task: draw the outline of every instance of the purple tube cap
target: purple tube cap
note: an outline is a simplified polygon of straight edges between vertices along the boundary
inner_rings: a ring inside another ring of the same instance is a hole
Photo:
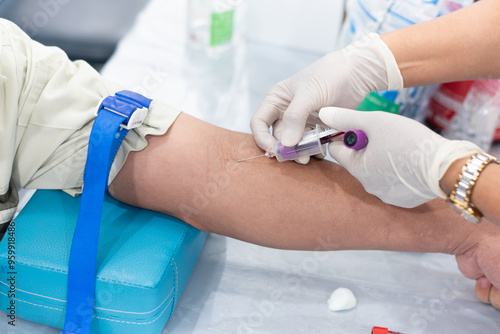
[[[290,160],[295,159],[298,157],[298,153],[296,152],[294,147],[291,147],[283,146],[280,141],[278,144],[278,152],[274,152],[280,155],[282,160]]]
[[[365,148],[368,142],[368,139],[365,133],[361,130],[350,130],[345,133],[343,137],[343,142],[346,147],[351,149],[358,150]]]

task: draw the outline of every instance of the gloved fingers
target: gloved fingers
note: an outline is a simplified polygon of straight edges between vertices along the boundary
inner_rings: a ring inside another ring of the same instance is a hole
[[[251,130],[254,136],[256,142],[259,147],[267,151],[271,149],[275,139],[271,134],[270,129],[277,121],[281,119],[284,111],[291,100],[291,94],[282,81],[273,87],[259,107],[252,118],[250,124]]]
[[[329,127],[320,120],[317,112],[312,112],[308,117],[305,124],[304,128],[300,131],[302,131],[301,139],[305,132],[312,130],[316,128],[316,125],[319,125],[324,129]],[[273,125],[273,136],[277,139],[281,141],[282,139],[283,132],[286,127],[283,123],[283,119],[282,121],[281,119],[276,121]]]
[[[294,146],[299,142],[303,135],[305,127],[310,116],[313,110],[310,109],[311,101],[306,97],[297,95],[293,99],[285,112],[283,116],[282,124],[283,128],[281,141],[283,145],[288,146]]]
[[[264,128],[264,127],[258,124],[258,122],[256,123],[252,123],[253,125],[251,127],[254,137],[256,143],[259,147],[267,152],[271,151],[276,138],[271,135],[269,127]]]
[[[366,132],[366,127],[367,121],[365,119],[369,117],[369,113],[366,112],[349,109],[334,107],[327,107],[321,109],[319,113],[319,117],[325,124],[334,129],[341,131],[358,130],[362,130]]]
[[[283,128],[282,119],[278,120],[273,124],[272,130],[272,134],[275,139],[276,137],[276,140],[281,141],[282,136],[282,132]]]
[[[284,128],[283,123],[281,120],[277,121],[273,127],[273,135],[277,140],[283,142],[281,141],[282,137],[282,133]],[[300,164],[306,164],[310,161],[310,157],[308,156],[303,156],[293,160],[294,161]],[[306,124],[305,129],[304,127],[303,132],[306,132],[311,130],[315,128],[316,127],[311,124]]]
[[[317,154],[313,156],[314,158],[319,159],[321,160],[325,158],[326,156],[320,153],[321,154]]]
[[[305,164],[309,163],[310,159],[310,156],[302,156],[294,160],[296,162],[300,164]],[[304,131],[305,132],[312,130],[316,127],[310,124],[306,124]],[[315,157],[320,156],[321,159],[325,158],[324,157],[322,154],[320,155],[315,155]]]
[[[264,102],[259,108],[251,120],[250,127],[257,145],[264,150],[268,151],[271,149],[275,139],[271,134],[270,128],[279,118],[280,113],[278,109],[272,105]]]
[[[351,165],[355,155],[359,155],[359,152],[348,148],[344,146],[342,140],[336,140],[328,144],[328,148],[330,156],[345,168],[349,170],[349,166]]]
[[[319,117],[319,113],[318,111],[314,111],[310,113],[305,123],[311,127],[311,129],[314,129],[316,125],[320,125],[323,129],[328,127]]]
[[[309,163],[310,159],[310,156],[304,156],[300,157],[294,160],[297,163],[302,164],[306,165],[305,164]]]

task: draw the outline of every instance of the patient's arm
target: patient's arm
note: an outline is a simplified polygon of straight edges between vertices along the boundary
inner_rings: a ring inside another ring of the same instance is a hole
[[[321,250],[368,249],[449,253],[457,255],[457,261],[464,275],[477,280],[476,293],[479,299],[500,308],[500,293],[494,286],[500,286],[500,228],[486,221],[474,225],[457,216],[442,200],[436,200],[411,210],[388,205],[364,191],[359,182],[340,166],[323,160],[315,160],[305,166],[291,162],[278,163],[275,159],[262,158],[239,163],[234,160],[261,154],[251,135],[234,132],[210,125],[186,114],[181,114],[165,136],[149,137],[149,146],[142,151],[131,153],[123,168],[110,186],[110,194],[125,203],[173,215],[200,229],[271,247],[290,249]]]
[[[170,214],[179,218],[200,229],[271,247],[291,249],[315,249],[328,243],[328,249],[379,249],[409,251],[452,252],[458,245],[456,240],[463,240],[476,229],[455,215],[439,200],[412,210],[408,210],[386,205],[375,197],[366,193],[360,184],[343,168],[327,161],[316,160],[306,166],[290,162],[279,163],[274,159],[262,158],[239,163],[234,160],[261,154],[250,135],[230,131],[213,126],[182,113],[165,136],[149,138],[149,145],[143,152],[131,153],[124,167],[110,187],[111,194],[126,203]]]

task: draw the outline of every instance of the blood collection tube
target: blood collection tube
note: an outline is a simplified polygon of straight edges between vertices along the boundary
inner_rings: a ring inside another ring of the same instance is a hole
[[[331,129],[323,131],[318,124],[315,129],[305,132],[299,143],[292,147],[283,146],[280,141],[279,141],[274,144],[273,151],[274,155],[279,162],[296,159],[303,156],[311,156],[319,154],[327,155],[326,154],[325,144],[329,141],[322,141],[322,138],[331,137],[333,141],[333,136],[342,134],[342,132]]]
[[[318,124],[315,129],[304,133],[304,134],[299,143],[292,147],[283,146],[280,141],[275,143],[271,154],[265,154],[269,157],[275,157],[280,162],[288,160],[293,160],[303,156],[311,156],[319,154],[326,155],[325,143],[326,144],[333,141],[337,137],[343,135],[343,141],[345,146],[351,149],[358,150],[363,149],[367,144],[368,140],[364,132],[360,130],[354,130],[343,132],[332,129],[322,130]]]

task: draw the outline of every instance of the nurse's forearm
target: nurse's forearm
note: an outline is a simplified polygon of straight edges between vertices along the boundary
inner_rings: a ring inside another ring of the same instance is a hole
[[[409,210],[387,205],[365,192],[359,182],[340,166],[323,160],[316,160],[306,165],[289,162],[280,163],[273,159],[262,158],[240,163],[233,161],[262,153],[255,144],[252,135],[233,132],[210,125],[182,113],[165,136],[149,137],[149,146],[141,152],[131,153],[124,167],[110,186],[111,194],[120,200],[133,205],[171,214],[201,229],[269,247],[292,249],[325,250],[356,249],[373,249],[453,253],[471,246],[475,239],[476,226],[460,218],[440,200]]]
[[[475,4],[439,18],[394,31],[381,36],[382,40],[388,45],[395,57],[403,77],[405,87],[417,86],[445,82],[475,79],[485,79],[500,78],[500,39],[496,37],[500,36],[500,0],[481,0]]]

